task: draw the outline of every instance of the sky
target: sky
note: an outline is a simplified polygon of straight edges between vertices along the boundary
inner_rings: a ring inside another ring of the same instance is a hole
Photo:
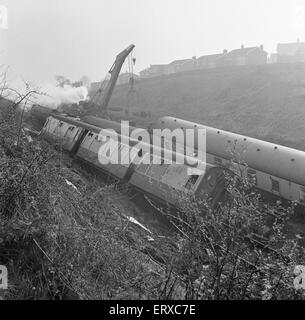
[[[6,6],[8,14],[8,29],[0,29],[0,64],[9,66],[11,74],[35,83],[53,81],[55,75],[63,75],[74,81],[86,74],[93,82],[104,79],[117,54],[132,43],[136,46],[133,55],[137,59],[134,71],[137,73],[151,64],[168,63],[174,60],[222,52],[224,49],[231,50],[243,46],[258,46],[262,44],[267,52],[275,52],[277,43],[301,41],[305,41],[305,0],[299,0],[98,0],[0,0],[0,6]],[[122,71],[127,71],[128,65],[124,64]]]

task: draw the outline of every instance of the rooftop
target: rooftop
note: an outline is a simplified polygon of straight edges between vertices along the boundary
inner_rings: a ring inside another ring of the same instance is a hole
[[[254,47],[250,47],[246,48],[242,47],[243,48],[235,49],[233,50],[228,53],[230,55],[247,55],[251,52],[258,49],[263,50],[263,48],[261,47],[256,46]]]
[[[168,65],[179,64],[187,62],[193,60],[191,59],[183,59],[179,60],[175,60],[168,64]]]
[[[221,53],[219,54],[213,54],[200,56],[197,60],[209,59],[221,57],[224,55]]]

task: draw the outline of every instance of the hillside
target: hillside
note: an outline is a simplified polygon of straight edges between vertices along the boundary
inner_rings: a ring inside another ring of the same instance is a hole
[[[305,150],[305,64],[284,64],[278,65],[246,66],[201,70],[142,80],[136,83],[135,87],[136,93],[128,93],[129,85],[117,86],[109,106],[121,106],[126,108],[131,105],[143,110],[150,110],[154,116],[171,115],[226,130]]]
[[[0,288],[0,300],[23,299],[29,300],[86,299],[115,299],[191,300],[248,299],[304,299],[303,291],[297,292],[292,285],[293,268],[304,261],[305,252],[303,247],[305,237],[299,215],[293,213],[293,208],[283,208],[279,205],[266,205],[262,211],[260,201],[252,190],[250,181],[238,179],[228,179],[228,205],[215,208],[208,207],[201,201],[181,194],[175,211],[150,201],[151,207],[129,184],[115,183],[101,173],[62,152],[62,144],[49,144],[43,139],[43,135],[30,138],[25,130],[21,130],[14,103],[1,99],[0,104],[0,174],[1,178],[0,193],[0,265],[7,268],[9,282],[8,287]],[[243,241],[254,236],[265,241],[256,246],[279,248],[280,254],[274,254],[273,250],[253,250],[252,241]],[[284,223],[290,218],[295,220],[295,232],[291,233],[290,226]],[[283,215],[283,219],[273,219],[275,211]],[[253,277],[253,266],[261,271]],[[283,257],[289,257],[289,266],[283,262]],[[164,215],[155,209],[160,208]]]

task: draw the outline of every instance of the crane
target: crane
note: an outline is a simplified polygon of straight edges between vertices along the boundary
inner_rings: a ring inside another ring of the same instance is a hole
[[[117,55],[115,60],[110,70],[109,69],[110,78],[105,87],[106,88],[103,88],[103,84],[102,82],[101,86],[95,95],[92,100],[95,105],[97,105],[98,112],[100,113],[101,117],[106,118],[108,117],[107,112],[107,108],[115,86],[123,64],[125,60],[132,51],[134,49],[135,45],[132,44],[125,49]]]
[[[37,127],[42,126],[48,116],[52,113],[58,113],[63,112],[71,116],[76,116],[82,118],[88,114],[92,114],[92,112],[98,113],[100,117],[108,119],[108,115],[107,108],[120,72],[123,64],[125,60],[136,46],[132,44],[124,50],[117,55],[115,60],[110,70],[109,69],[110,79],[108,82],[102,81],[100,87],[90,101],[81,101],[77,107],[73,104],[62,106],[62,110],[54,110],[38,105],[34,105],[31,109],[30,114],[32,118],[32,121],[37,121]],[[135,59],[132,60],[135,62]]]

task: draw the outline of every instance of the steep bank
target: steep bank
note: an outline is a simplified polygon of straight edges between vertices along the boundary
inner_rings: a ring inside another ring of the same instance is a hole
[[[154,116],[171,115],[223,129],[305,150],[305,64],[284,64],[280,65],[244,66],[195,71],[148,79],[137,82],[135,87],[136,93],[130,93],[128,85],[117,86],[109,106],[121,106],[127,108],[130,104],[141,110],[151,111]]]

